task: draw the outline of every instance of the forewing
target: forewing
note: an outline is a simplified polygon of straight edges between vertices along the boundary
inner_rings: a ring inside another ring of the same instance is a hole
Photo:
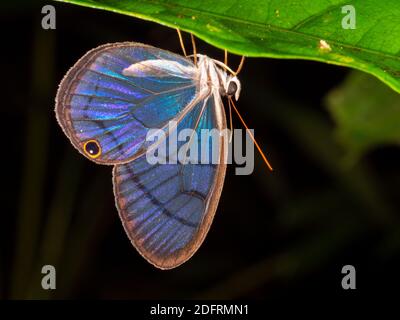
[[[162,128],[172,119],[181,117],[194,98],[198,89],[197,70],[190,60],[163,50],[137,43],[117,43],[102,46],[90,51],[75,64],[61,82],[56,99],[56,114],[60,124],[66,134],[77,149],[91,160],[104,164],[114,164],[127,162],[139,156],[146,149],[145,140],[149,128]],[[84,146],[89,141],[95,141],[99,145],[101,152],[98,157],[93,157],[85,151]]]
[[[214,216],[221,192],[226,169],[226,161],[219,164],[206,163],[192,164],[149,164],[145,155],[129,163],[115,166],[113,177],[116,202],[123,225],[134,246],[148,261],[159,268],[166,269],[174,268],[189,259],[202,243],[208,231]],[[220,103],[220,99],[216,100],[211,95],[204,103],[205,108],[201,114],[203,102],[199,102],[195,107],[179,124],[177,129],[178,133],[184,128],[193,128],[197,125],[198,149],[207,148],[209,157],[216,149],[221,160],[226,150],[225,143],[227,137],[223,136],[216,140],[217,148],[212,148],[212,144],[202,147],[200,139],[202,129],[210,129],[215,128],[220,130],[226,127],[225,115],[221,107],[217,115],[214,103]],[[178,143],[178,148],[183,145]]]

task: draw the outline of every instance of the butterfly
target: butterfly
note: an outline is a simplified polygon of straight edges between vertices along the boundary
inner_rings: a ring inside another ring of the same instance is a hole
[[[145,154],[156,145],[146,140],[149,130],[156,128],[167,132],[167,141],[172,134],[166,129],[171,121],[176,121],[175,134],[189,128],[198,133],[204,129],[215,129],[221,132],[228,127],[222,97],[239,99],[241,85],[235,73],[223,63],[195,52],[192,59],[144,44],[131,42],[104,44],[88,52],[70,69],[60,83],[56,98],[56,117],[62,129],[75,148],[86,157],[98,164],[113,165],[113,181],[116,206],[125,231],[133,245],[148,262],[161,269],[175,268],[190,259],[205,239],[214,217],[221,194],[226,170],[227,135],[220,135],[216,142],[218,149],[218,163],[182,163],[150,164]]]

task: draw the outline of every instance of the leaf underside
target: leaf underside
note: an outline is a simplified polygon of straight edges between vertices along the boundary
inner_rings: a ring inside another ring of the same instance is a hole
[[[400,7],[397,0],[352,0],[351,4],[355,10],[356,29],[342,29],[342,21],[348,13],[342,13],[342,7],[349,4],[347,0],[315,0],[306,2],[302,0],[204,0],[200,1],[178,0],[57,0],[84,6],[107,10],[148,20],[190,32],[205,41],[222,49],[245,56],[315,60],[338,65],[346,66],[361,70],[376,76],[396,91],[400,92]]]

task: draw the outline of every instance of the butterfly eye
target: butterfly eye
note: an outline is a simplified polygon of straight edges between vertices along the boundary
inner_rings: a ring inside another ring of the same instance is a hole
[[[90,140],[86,142],[85,141],[83,148],[85,152],[90,158],[94,159],[98,158],[101,154],[101,148],[99,144],[96,140]]]
[[[228,96],[232,96],[235,95],[236,91],[237,91],[238,87],[235,81],[230,81],[229,85],[228,86],[227,94]]]

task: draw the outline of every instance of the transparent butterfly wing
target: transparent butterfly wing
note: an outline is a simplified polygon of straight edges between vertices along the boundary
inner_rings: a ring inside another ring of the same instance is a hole
[[[143,153],[148,146],[144,142],[149,128],[161,128],[167,125],[168,121],[182,117],[196,95],[199,85],[197,70],[190,60],[164,50],[137,43],[117,43],[102,46],[92,50],[80,59],[70,70],[61,82],[56,99],[56,116],[62,128],[73,144],[81,153],[90,158],[83,150],[84,142],[92,140],[96,140],[100,145],[102,152],[98,158],[92,160],[98,163],[107,164],[114,164],[127,162]],[[123,73],[132,65],[136,66],[134,72]]]
[[[221,192],[226,170],[226,163],[222,160],[226,151],[226,138],[223,134],[218,140],[214,140],[218,148],[211,148],[212,144],[204,145],[204,140],[200,141],[202,129],[216,129],[221,130],[226,128],[225,115],[220,97],[210,96],[199,102],[182,120],[176,129],[178,133],[184,128],[194,128],[198,122],[197,130],[199,157],[202,149],[206,148],[206,156],[210,161],[217,149],[220,164],[207,163],[191,164],[150,164],[144,155],[129,163],[115,166],[113,176],[115,198],[119,213],[126,232],[134,245],[144,258],[157,267],[164,269],[174,268],[189,259],[202,243],[208,231],[214,216]],[[169,145],[171,134],[166,140]],[[178,150],[183,145],[178,143]],[[203,104],[205,109],[201,114]]]

